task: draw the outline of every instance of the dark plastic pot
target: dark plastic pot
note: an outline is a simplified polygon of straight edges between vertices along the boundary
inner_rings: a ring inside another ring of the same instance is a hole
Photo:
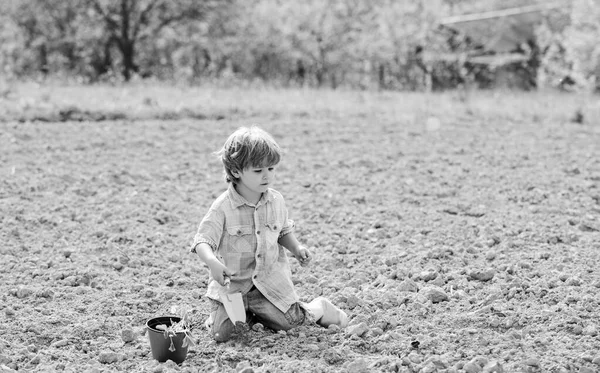
[[[182,320],[178,317],[172,316],[155,317],[147,321],[146,326],[148,330],[148,334],[153,357],[160,362],[171,360],[180,365],[186,358],[188,350],[188,347],[182,347],[186,333],[180,332],[172,337],[165,336],[164,331],[156,329],[157,324],[171,326],[171,319],[174,323]],[[175,348],[175,351],[170,351],[171,339]]]

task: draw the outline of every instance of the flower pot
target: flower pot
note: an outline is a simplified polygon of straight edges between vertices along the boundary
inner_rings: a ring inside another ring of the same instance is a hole
[[[175,323],[181,321],[180,317],[172,316],[164,316],[153,318],[147,321],[146,326],[148,330],[148,334],[153,357],[160,362],[171,360],[180,365],[186,358],[188,350],[188,346],[182,347],[186,334],[180,331],[173,336],[166,335],[165,331],[155,328],[159,325],[171,326],[171,320]]]

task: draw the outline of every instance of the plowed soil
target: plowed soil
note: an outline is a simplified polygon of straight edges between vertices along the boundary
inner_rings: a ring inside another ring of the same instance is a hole
[[[173,96],[147,92],[120,104],[117,95],[98,96],[97,113],[110,102],[122,116],[85,116],[94,105],[80,103],[73,89],[66,91],[69,109],[81,113],[80,117],[53,115],[31,117],[31,111],[59,113],[62,103],[44,95],[43,104],[30,103],[17,114],[9,110],[0,126],[0,372],[24,371],[113,372],[600,372],[600,271],[600,126],[591,106],[578,106],[570,96],[469,96],[300,91],[296,92],[184,92],[188,111],[173,107]],[[314,259],[307,269],[292,261],[295,283],[303,301],[323,294],[350,314],[350,326],[343,330],[304,326],[286,333],[256,328],[229,342],[217,345],[201,327],[209,307],[204,295],[209,273],[188,248],[198,223],[216,196],[226,188],[219,162],[212,154],[235,128],[254,123],[271,132],[285,151],[275,188],[284,194],[300,240],[313,249]],[[196,343],[181,366],[153,361],[144,325],[150,317],[168,314],[173,305],[194,307]],[[148,116],[130,109],[136,105],[154,108]],[[217,96],[208,107],[202,98]],[[93,87],[82,92],[94,95]]]

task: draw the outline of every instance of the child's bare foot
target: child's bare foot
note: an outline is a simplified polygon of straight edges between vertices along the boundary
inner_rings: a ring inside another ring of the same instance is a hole
[[[204,321],[204,326],[207,330],[211,330],[212,326],[214,323],[214,317],[216,312],[211,312],[209,316],[205,322]]]
[[[313,312],[317,320],[318,324],[324,327],[328,327],[330,325],[337,325],[342,328],[346,327],[348,323],[348,318],[346,313],[334,305],[327,299],[323,297],[318,297],[311,301],[308,305]]]

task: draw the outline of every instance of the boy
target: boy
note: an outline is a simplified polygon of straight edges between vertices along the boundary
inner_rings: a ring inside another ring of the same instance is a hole
[[[235,327],[229,318],[220,299],[223,294],[242,292],[246,312],[254,315],[257,321],[274,330],[288,330],[311,319],[325,327],[334,324],[344,328],[347,324],[347,315],[325,298],[319,297],[308,303],[300,302],[293,286],[289,264],[284,248],[290,251],[302,266],[308,265],[312,258],[309,250],[300,245],[294,234],[294,222],[289,219],[284,200],[280,193],[270,188],[274,180],[275,167],[279,163],[281,151],[278,145],[268,133],[257,127],[243,127],[231,134],[218,154],[221,159],[229,187],[212,205],[200,224],[191,248],[209,268],[211,276],[206,295],[214,304],[208,324],[212,323],[212,335],[217,342],[228,341],[235,331]]]

